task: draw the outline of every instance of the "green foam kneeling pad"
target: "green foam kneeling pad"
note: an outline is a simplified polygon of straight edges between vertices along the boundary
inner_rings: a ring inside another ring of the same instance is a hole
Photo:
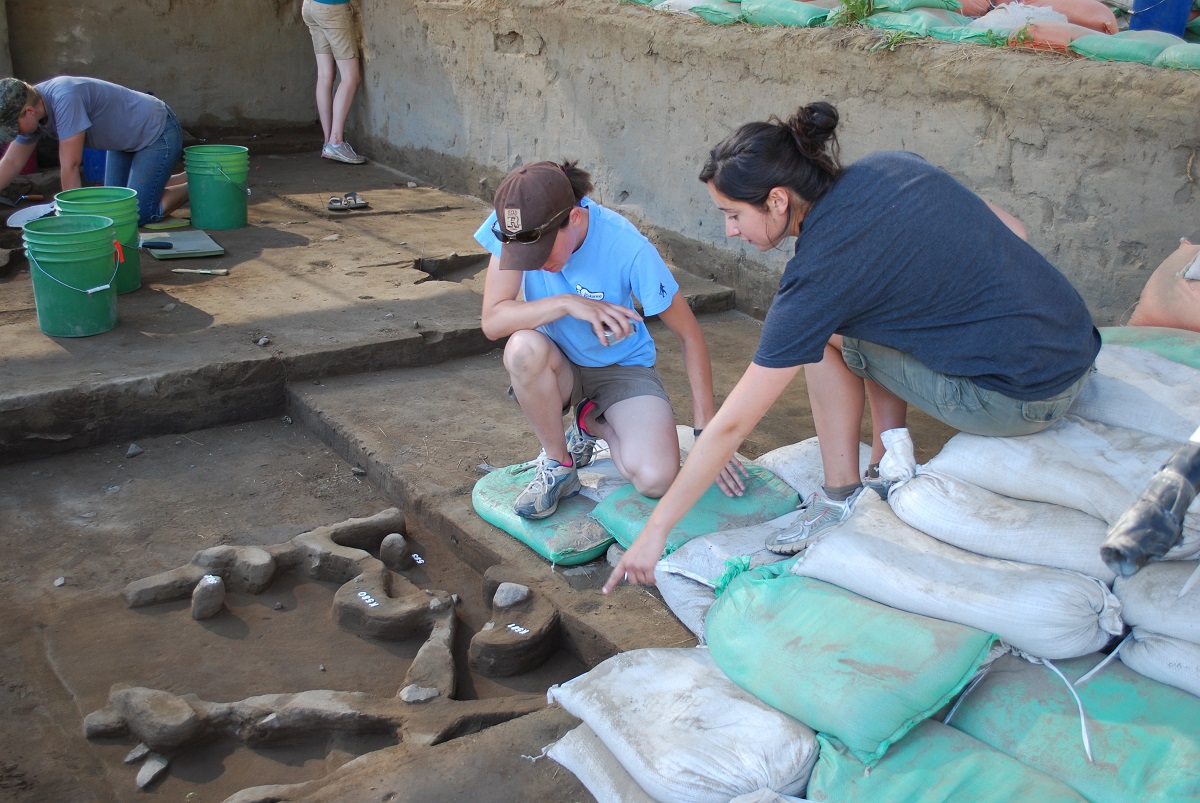
[[[772,520],[794,510],[801,500],[794,489],[767,469],[752,465],[746,465],[749,476],[745,478],[745,493],[739,497],[728,497],[714,483],[668,535],[664,554],[669,554],[694,538],[716,532],[749,526]],[[659,500],[642,496],[630,485],[613,492],[597,505],[593,515],[622,546],[628,548],[640,533]]]

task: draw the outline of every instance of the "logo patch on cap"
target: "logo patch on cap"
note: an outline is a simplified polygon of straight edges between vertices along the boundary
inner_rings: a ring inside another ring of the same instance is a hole
[[[522,222],[521,209],[517,208],[506,208],[504,211],[504,225],[507,232],[514,233],[519,233],[522,229]]]

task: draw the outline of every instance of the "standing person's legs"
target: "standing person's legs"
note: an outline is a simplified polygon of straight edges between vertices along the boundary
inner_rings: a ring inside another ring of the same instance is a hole
[[[336,62],[339,79],[338,88],[333,97],[332,110],[332,123],[329,135],[329,143],[336,145],[344,143],[344,127],[358,87],[361,82],[359,59],[356,57],[348,59],[338,59]]]
[[[329,144],[331,139],[333,99],[333,85],[336,72],[335,61],[331,53],[327,52],[323,53],[319,52],[315,54],[317,73],[315,92],[315,99],[319,118],[323,132],[324,144]]]
[[[361,73],[353,11],[349,3],[329,4],[305,0],[302,13],[312,35],[317,64],[316,102],[325,140],[321,156],[340,162],[358,164],[366,161],[344,139],[344,130],[356,92],[361,82]],[[335,91],[334,86],[335,71],[338,79]]]

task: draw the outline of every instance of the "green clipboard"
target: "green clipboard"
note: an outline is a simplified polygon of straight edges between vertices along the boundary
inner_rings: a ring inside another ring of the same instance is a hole
[[[139,244],[149,242],[168,242],[172,245],[170,249],[152,248],[145,249],[157,259],[172,259],[214,256],[220,256],[225,253],[223,247],[218,244],[204,230],[187,230],[185,231],[164,231],[141,235]]]

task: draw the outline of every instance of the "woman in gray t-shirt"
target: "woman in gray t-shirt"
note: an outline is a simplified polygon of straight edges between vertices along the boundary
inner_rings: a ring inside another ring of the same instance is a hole
[[[107,151],[104,185],[133,187],[138,193],[140,225],[159,221],[189,200],[185,173],[171,174],[182,154],[182,133],[180,123],[170,108],[158,98],[105,81],[85,77],[59,76],[32,86],[16,78],[0,79],[0,141],[11,143],[0,162],[0,188],[8,185],[28,160],[38,140],[44,136],[59,142],[60,179],[63,190],[82,186],[81,168],[84,147]]]

